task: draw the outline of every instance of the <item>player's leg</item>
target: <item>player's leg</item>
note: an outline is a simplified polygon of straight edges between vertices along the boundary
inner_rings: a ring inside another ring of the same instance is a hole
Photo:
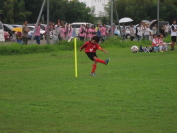
[[[94,59],[93,57],[94,61],[104,64],[106,64],[106,61],[99,59],[95,56],[94,55]]]
[[[91,75],[94,76],[95,76],[95,72],[97,67],[97,62],[96,61],[92,61],[94,62],[92,66],[92,68]]]
[[[92,76],[95,76],[95,72],[97,65],[97,63],[94,59],[95,55],[97,57],[96,53],[88,52],[86,52],[87,56],[91,59],[90,60],[94,61],[93,62],[91,73]]]
[[[107,65],[109,63],[110,59],[111,58],[105,59],[107,60],[102,60],[98,58],[96,57],[98,56],[94,56],[94,60],[97,62]]]
[[[92,66],[92,68],[91,75],[94,76],[95,76],[95,72],[97,67],[97,62],[102,63],[107,65],[109,61],[109,59],[105,60],[106,61],[102,60],[98,59],[98,58],[95,52],[91,53],[92,52],[88,52],[86,53],[89,58],[94,62]]]

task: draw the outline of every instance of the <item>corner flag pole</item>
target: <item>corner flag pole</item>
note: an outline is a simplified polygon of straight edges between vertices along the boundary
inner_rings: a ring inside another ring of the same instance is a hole
[[[74,27],[74,51],[75,65],[75,77],[78,77],[78,71],[77,58],[77,47],[76,34],[76,29]]]

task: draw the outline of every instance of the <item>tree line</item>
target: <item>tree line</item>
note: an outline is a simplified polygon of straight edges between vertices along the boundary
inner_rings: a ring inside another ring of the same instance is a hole
[[[4,23],[23,23],[25,19],[26,20],[30,23],[35,23],[38,17],[43,1],[44,0],[0,0],[0,7],[1,21]],[[94,21],[94,17],[93,14],[89,13],[91,12],[91,8],[87,7],[84,3],[82,3],[77,0],[70,0],[72,1],[66,0],[50,0],[50,20],[54,21],[52,22],[57,22],[58,19],[60,19],[64,21],[71,22],[87,21],[92,22]],[[42,15],[44,18],[46,24],[47,14],[47,5],[46,3],[42,14]]]
[[[133,23],[136,24],[143,20],[147,20],[151,21],[152,20],[157,19],[157,0],[114,0],[114,3],[117,9],[119,19],[125,17],[129,17],[133,19],[134,20]],[[177,5],[177,0],[167,0],[169,1],[163,0],[159,0],[159,17],[160,21],[167,21],[171,23],[173,19],[177,19],[177,9],[176,11]],[[108,3],[108,5],[105,9],[109,15],[110,11],[110,3]],[[116,12],[115,7],[114,10],[114,23],[117,23]],[[108,21],[110,18],[111,17],[108,17]]]
[[[105,6],[105,10],[108,14],[105,16],[101,15],[97,19],[93,13],[94,9],[95,8],[91,8],[87,7],[84,3],[79,2],[79,0],[50,0],[50,18],[53,22],[57,22],[58,19],[71,23],[72,22],[81,22],[85,21],[93,23],[96,23],[96,20],[100,19],[103,23],[110,23],[110,3],[109,3]],[[44,0],[0,0],[0,18],[3,23],[17,23],[21,24],[25,20],[26,20],[30,23],[35,23],[39,14],[43,1]],[[116,6],[119,17],[119,18],[128,17],[132,18],[134,24],[138,23],[142,20],[153,20],[157,18],[157,0],[114,0],[114,6]],[[163,21],[167,21],[171,22],[174,18],[177,18],[177,0],[159,0],[160,2],[160,20]],[[46,24],[47,13],[47,10],[46,3],[43,11],[42,14],[44,18]],[[116,12],[115,7],[114,10],[114,23],[117,23]]]

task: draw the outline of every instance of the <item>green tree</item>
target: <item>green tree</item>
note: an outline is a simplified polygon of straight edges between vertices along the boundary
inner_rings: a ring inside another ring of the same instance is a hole
[[[119,0],[115,0],[114,5],[115,3],[119,16],[119,18],[128,17],[132,18],[134,20],[133,23],[136,24],[145,19],[150,21],[156,19],[157,19],[157,0],[123,0],[125,1]],[[167,1],[163,0],[160,0],[160,20],[163,21],[167,21],[171,22],[172,20],[172,19],[176,18],[177,14],[176,6],[177,4],[177,0],[171,0]],[[110,14],[110,7],[110,3],[108,3],[108,7],[105,7],[107,14]],[[115,14],[116,14],[114,10],[114,18],[116,18]],[[108,19],[110,19],[110,15],[109,15]],[[116,22],[116,20],[113,21]]]
[[[3,6],[4,21],[4,23],[14,23],[13,16],[14,18],[13,7],[14,3],[13,0],[6,0],[8,1],[4,1]]]
[[[23,0],[14,0],[14,21],[18,23],[22,23],[26,20],[28,19],[28,18],[32,13],[26,10],[25,7],[25,1]]]
[[[4,13],[3,14],[4,17],[2,21],[5,23],[21,23],[25,20],[27,20],[31,23],[35,23],[38,17],[43,1],[44,0],[0,0],[0,13]],[[54,21],[55,23],[60,17],[60,19],[70,23],[72,22],[81,21],[87,21],[93,23],[97,20],[94,17],[93,10],[77,0],[50,0],[50,20]],[[152,20],[157,18],[157,0],[114,0],[119,16],[119,18],[128,17],[132,18],[134,24],[138,23],[142,20],[146,19],[148,20]],[[176,11],[177,4],[177,0],[159,0],[160,2],[160,20],[169,21],[171,22],[177,15],[177,9]],[[105,22],[109,22],[110,18],[110,4],[109,2],[106,8],[105,6],[105,9],[108,15],[103,15],[99,16],[99,19]],[[45,21],[46,19],[47,9],[45,4],[44,10],[42,14],[44,15]],[[114,23],[117,23],[116,12],[114,8]]]
[[[43,2],[43,0],[23,0],[24,2],[24,6],[26,13],[26,18],[27,16],[26,20],[30,23],[35,23],[37,19]]]

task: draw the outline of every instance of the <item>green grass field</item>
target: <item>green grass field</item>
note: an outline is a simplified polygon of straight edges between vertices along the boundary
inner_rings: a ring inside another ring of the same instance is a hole
[[[108,66],[102,64],[98,64],[95,78],[90,75],[92,63],[83,52],[78,52],[78,77],[76,78],[74,74],[74,55],[73,51],[62,51],[46,53],[30,54],[0,56],[0,133],[28,133],[32,132],[37,133],[177,133],[177,60],[177,50],[160,53],[138,53],[134,54],[130,52],[130,48],[119,48],[115,47],[105,48],[110,54],[105,54],[99,51],[97,53],[101,59],[112,58]]]

